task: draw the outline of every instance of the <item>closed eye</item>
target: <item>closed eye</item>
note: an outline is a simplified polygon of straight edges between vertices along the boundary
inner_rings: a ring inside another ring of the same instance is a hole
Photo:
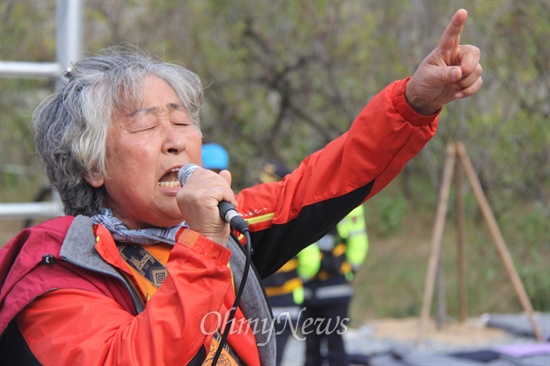
[[[177,126],[185,127],[189,126],[193,126],[193,124],[189,122],[181,122],[179,123],[177,122],[172,123]]]
[[[194,126],[185,109],[180,103],[170,103],[167,109],[160,110],[156,107],[142,108],[135,111],[128,115],[130,122],[129,133],[136,133],[148,131],[155,129],[158,126],[159,120],[168,117],[172,125],[180,127],[185,127]]]
[[[186,111],[183,107],[178,105],[178,107],[171,110],[170,113],[170,119],[174,125],[181,126],[189,126],[193,125]]]
[[[158,125],[158,122],[154,115],[139,115],[133,118],[132,117],[132,122],[130,126],[130,132],[135,133],[147,131],[155,129]]]
[[[134,129],[133,129],[129,132],[132,134],[148,131],[152,130],[157,127],[154,125],[152,126],[146,128]]]

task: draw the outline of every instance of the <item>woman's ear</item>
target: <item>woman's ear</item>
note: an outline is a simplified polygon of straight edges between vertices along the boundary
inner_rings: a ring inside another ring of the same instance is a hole
[[[102,174],[98,172],[94,172],[91,176],[86,174],[85,178],[88,183],[94,188],[98,188],[104,185],[105,181],[105,180]]]

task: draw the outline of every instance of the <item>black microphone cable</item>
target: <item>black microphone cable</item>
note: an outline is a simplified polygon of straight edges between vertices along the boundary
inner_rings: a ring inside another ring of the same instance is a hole
[[[245,228],[242,233],[245,238],[245,246],[244,244],[246,258],[244,266],[242,279],[237,292],[235,300],[233,304],[227,321],[225,324],[225,328],[222,336],[219,342],[218,347],[215,354],[211,364],[213,366],[215,366],[221,354],[222,349],[227,341],[228,334],[231,328],[240,299],[244,290],[244,287],[248,277],[249,270],[251,266],[251,242],[250,233],[248,228]],[[236,245],[241,245],[238,241]]]

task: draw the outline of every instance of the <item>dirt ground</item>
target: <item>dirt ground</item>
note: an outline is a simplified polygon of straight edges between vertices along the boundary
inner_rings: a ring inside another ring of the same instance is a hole
[[[447,324],[438,330],[434,321],[427,322],[424,333],[424,341],[459,346],[466,346],[473,345],[480,346],[504,342],[508,341],[511,336],[508,332],[495,328],[487,327],[483,325],[480,318],[471,318],[461,324],[454,322]],[[370,321],[365,325],[372,328],[372,337],[379,339],[386,338],[409,343],[418,343],[420,335],[420,323],[419,318],[407,318],[403,319],[378,319]]]

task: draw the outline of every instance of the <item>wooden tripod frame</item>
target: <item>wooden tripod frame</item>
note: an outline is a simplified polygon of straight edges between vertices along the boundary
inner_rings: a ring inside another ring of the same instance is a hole
[[[456,141],[448,145],[442,184],[440,189],[436,217],[431,245],[431,254],[429,259],[422,310],[419,325],[418,343],[424,342],[427,322],[429,317],[437,272],[440,265],[442,238],[447,209],[448,198],[457,155],[467,175],[480,208],[502,261],[523,308],[529,320],[536,338],[539,342],[544,340],[540,329],[534,318],[534,313],[532,305],[514,265],[511,257],[475,171],[462,142]],[[466,298],[464,248],[463,239],[464,217],[462,199],[462,170],[457,164],[456,168],[457,176],[457,203],[458,217],[457,224],[459,291],[460,308],[459,313],[460,322],[464,322],[466,318]]]

